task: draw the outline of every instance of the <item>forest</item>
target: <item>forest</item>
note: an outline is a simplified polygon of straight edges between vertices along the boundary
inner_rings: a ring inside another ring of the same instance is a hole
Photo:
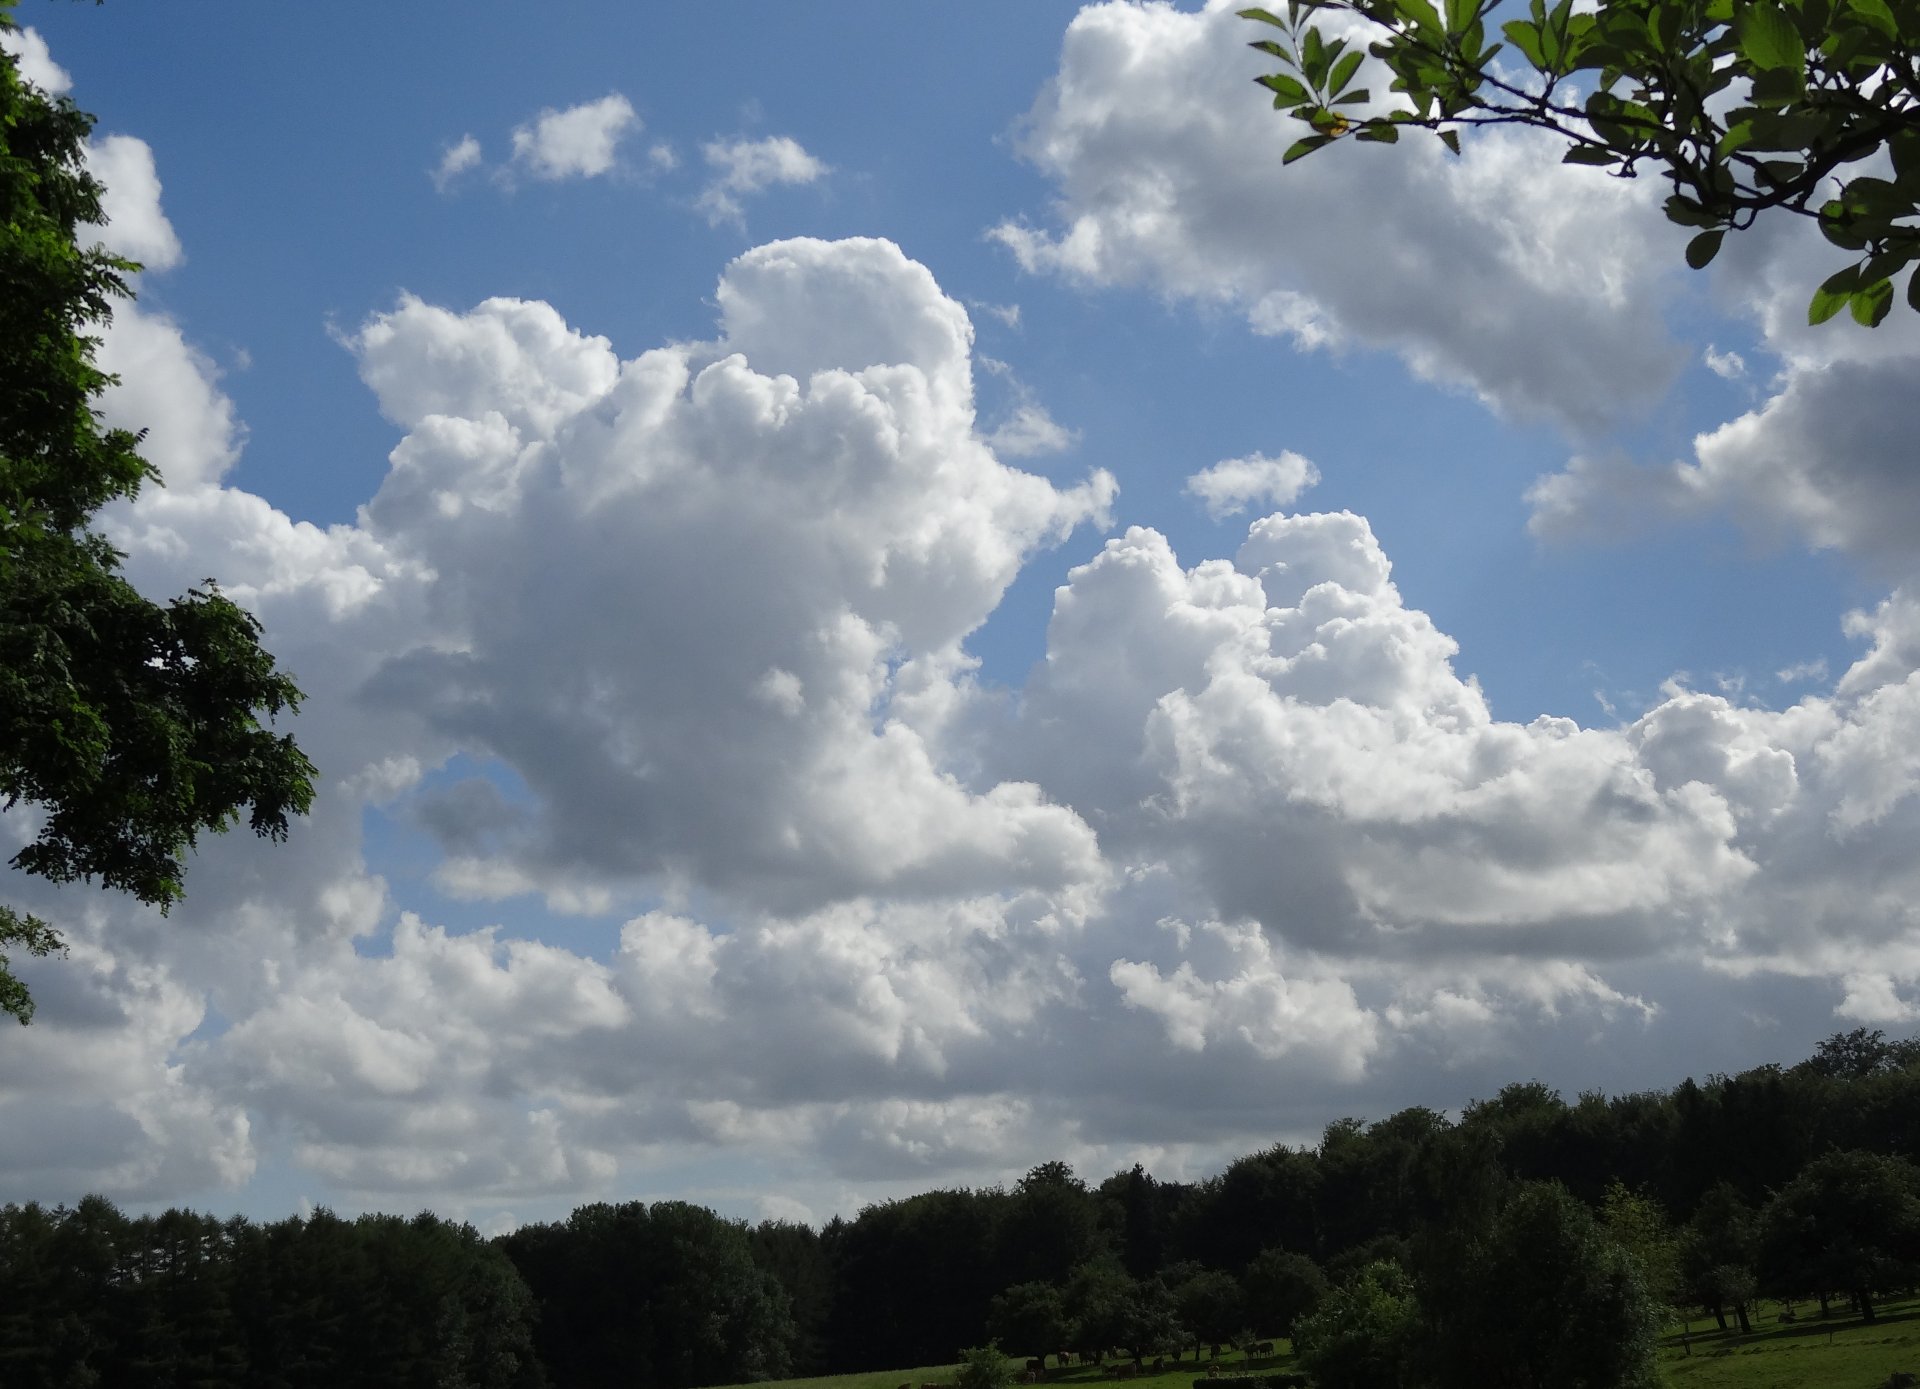
[[[53,1210],[32,1203],[0,1209],[0,1382],[10,1387],[432,1385],[686,1388],[796,1375],[951,1363],[962,1350],[994,1342],[1016,1356],[1175,1360],[1256,1336],[1290,1336],[1325,1389],[1374,1384],[1650,1384],[1653,1337],[1683,1319],[1743,1327],[1760,1295],[1873,1319],[1879,1300],[1920,1280],[1920,1043],[1862,1029],[1829,1038],[1804,1062],[1685,1081],[1669,1091],[1566,1099],[1539,1082],[1514,1083],[1452,1119],[1425,1108],[1328,1124],[1317,1146],[1272,1146],[1199,1183],[1164,1182],[1137,1166],[1089,1186],[1062,1162],[1041,1163],[1009,1188],[931,1190],[812,1227],[780,1220],[750,1225],[685,1202],[599,1204],[492,1239],[435,1216],[313,1214],[266,1224],[179,1211],[129,1216],[98,1195]]]

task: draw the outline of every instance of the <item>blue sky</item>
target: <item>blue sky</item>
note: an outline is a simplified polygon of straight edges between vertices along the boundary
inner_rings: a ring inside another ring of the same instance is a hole
[[[498,1226],[606,1195],[691,1195],[737,1213],[821,1217],[891,1192],[1002,1178],[1048,1158],[1194,1177],[1239,1151],[1415,1101],[1448,1107],[1530,1074],[1573,1092],[1794,1057],[1843,1025],[1911,1026],[1920,953],[1908,910],[1914,779],[1913,325],[1796,327],[1823,251],[1796,226],[1739,237],[1709,275],[1686,273],[1653,188],[1556,166],[1551,145],[1488,136],[1454,164],[1432,149],[1333,149],[1291,169],[1230,6],[1018,3],[949,7],[296,7],[25,4],[22,64],[99,116],[94,163],[117,200],[105,237],[150,265],[102,351],[123,380],[108,415],[144,427],[169,485],[105,519],[136,580],[163,594],[212,573],[253,609],[311,697],[296,727],[329,778],[318,812],[287,847],[208,843],[169,922],[98,894],[9,881],[77,943],[34,974],[41,1018],[0,1056],[8,1192],[251,1210],[431,1206]]]

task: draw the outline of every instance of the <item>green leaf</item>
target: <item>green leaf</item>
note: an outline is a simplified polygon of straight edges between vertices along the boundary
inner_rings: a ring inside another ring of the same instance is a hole
[[[1782,6],[1774,0],[1755,0],[1736,9],[1734,25],[1742,55],[1756,67],[1766,71],[1804,67],[1806,50],[1797,28]]]
[[[1863,250],[1867,239],[1855,226],[1846,206],[1838,200],[1830,200],[1819,209],[1818,225],[1823,235],[1829,242],[1846,250]]]
[[[1396,0],[1397,7],[1406,15],[1416,29],[1424,31],[1425,36],[1436,42],[1446,33],[1441,23],[1439,15],[1429,0]]]
[[[1359,141],[1387,144],[1397,143],[1399,136],[1397,126],[1383,122],[1378,124],[1371,123],[1361,126],[1356,132],[1354,138]]]
[[[1289,27],[1285,22],[1264,8],[1252,7],[1237,11],[1238,17],[1261,22],[1284,29]]]
[[[1909,279],[1907,298],[1910,307],[1920,313],[1920,267],[1916,267]]]
[[[1294,78],[1283,74],[1270,74],[1256,79],[1257,83],[1275,92],[1276,105],[1294,105],[1303,104],[1311,100],[1311,95],[1303,84]]]
[[[1370,90],[1365,88],[1354,88],[1335,98],[1332,104],[1336,105],[1345,104],[1359,105],[1368,103],[1371,99]]]
[[[1686,249],[1685,256],[1688,266],[1696,270],[1705,268],[1717,254],[1725,235],[1725,229],[1715,229],[1700,233],[1691,239]]]
[[[1815,292],[1809,304],[1808,321],[1810,325],[1818,325],[1831,319],[1849,304],[1858,279],[1858,266],[1847,266],[1824,281]]]
[[[1755,106],[1766,108],[1783,108],[1803,100],[1806,95],[1806,73],[1803,65],[1797,61],[1793,66],[1770,70],[1755,69],[1751,76],[1750,97]]]
[[[1858,324],[1868,327],[1877,327],[1885,318],[1892,304],[1893,288],[1890,280],[1884,278],[1859,288],[1852,294],[1850,304],[1852,316]]]
[[[1572,147],[1563,155],[1561,162],[1569,164],[1609,166],[1619,161],[1620,156],[1611,150],[1592,145],[1580,144]]]
[[[1885,0],[1848,0],[1848,8],[1888,39],[1898,41],[1900,37],[1898,22]]]
[[[1301,138],[1293,144],[1283,156],[1283,165],[1289,164],[1331,142],[1334,137],[1322,134],[1316,134]]]
[[[1345,91],[1364,60],[1365,55],[1359,51],[1353,51],[1344,55],[1334,67],[1329,85],[1329,90],[1336,93]]]
[[[1324,89],[1328,66],[1332,62],[1323,37],[1317,28],[1308,28],[1302,41],[1300,61],[1300,70],[1309,83],[1317,89]]]
[[[1524,20],[1515,20],[1502,25],[1502,32],[1522,53],[1537,70],[1546,71],[1549,67],[1543,51],[1541,30],[1538,25]]]
[[[1439,138],[1456,157],[1461,154],[1460,138],[1457,129],[1445,129],[1436,132]]]
[[[1668,220],[1679,225],[1708,228],[1720,225],[1722,217],[1709,211],[1697,201],[1684,195],[1674,194],[1667,199],[1664,208]]]
[[[1715,146],[1716,153],[1723,157],[1743,148],[1753,136],[1754,129],[1752,120],[1745,120],[1730,126]]]

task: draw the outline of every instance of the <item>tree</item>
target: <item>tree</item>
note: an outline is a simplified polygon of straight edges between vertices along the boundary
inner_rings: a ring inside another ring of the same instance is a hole
[[[795,1331],[785,1294],[775,1276],[757,1266],[745,1226],[684,1202],[598,1204],[576,1208],[564,1223],[526,1226],[496,1241],[525,1281],[538,1308],[534,1343],[557,1383],[589,1389],[643,1383],[664,1389],[778,1378],[790,1368]]]
[[[1015,1351],[1043,1361],[1048,1354],[1059,1354],[1071,1338],[1072,1327],[1060,1289],[1048,1283],[1030,1282],[1012,1286],[993,1297],[989,1307],[987,1326],[996,1344],[1005,1344]]]
[[[1201,1344],[1217,1344],[1233,1340],[1247,1321],[1248,1309],[1239,1282],[1223,1271],[1197,1269],[1172,1284],[1171,1293],[1175,1316],[1195,1345],[1197,1361]]]
[[[1608,1185],[1603,1198],[1602,1218],[1608,1235],[1636,1261],[1648,1292],[1663,1313],[1668,1313],[1681,1296],[1681,1250],[1662,1206],[1647,1194],[1631,1192],[1617,1178]]]
[[[1726,1311],[1733,1310],[1742,1335],[1752,1330],[1747,1307],[1755,1289],[1756,1240],[1754,1215],[1731,1184],[1720,1183],[1702,1198],[1681,1240],[1682,1294],[1714,1316],[1721,1329],[1726,1330]]]
[[[1257,1331],[1291,1336],[1297,1322],[1314,1312],[1328,1291],[1328,1279],[1309,1257],[1275,1248],[1263,1251],[1249,1266],[1243,1279],[1247,1316]]]
[[[1100,1241],[1099,1210],[1096,1200],[1066,1163],[1053,1161],[1038,1165],[1021,1178],[1000,1213],[998,1239],[1000,1267],[1011,1282],[1063,1280],[1072,1269],[1093,1256]]]
[[[111,379],[95,365],[95,328],[106,323],[138,265],[80,241],[85,228],[102,223],[101,186],[87,170],[83,151],[92,118],[24,81],[15,58],[0,50],[0,807],[36,806],[41,814],[36,838],[12,858],[12,866],[57,882],[95,881],[165,910],[182,895],[182,860],[202,830],[227,830],[246,806],[254,832],[278,841],[311,805],[315,768],[290,738],[263,725],[299,704],[301,692],[259,644],[260,624],[210,582],[163,606],[145,599],[118,573],[121,556],[88,526],[98,509],[158,478],[129,430],[103,428],[94,404]],[[0,943],[43,956],[60,947],[49,923],[0,905]],[[33,1002],[0,953],[0,1009],[26,1023]],[[12,0],[0,0],[0,28],[12,28]]]
[[[1013,1361],[999,1350],[997,1343],[989,1342],[987,1346],[968,1349],[962,1352],[961,1359],[955,1378],[956,1389],[1009,1389],[1014,1377]]]
[[[1920,49],[1920,0],[1604,0],[1589,13],[1569,0],[1531,0],[1530,15],[1501,25],[1506,44],[1490,41],[1486,22],[1501,0],[1290,0],[1283,15],[1257,7],[1239,13],[1273,31],[1252,45],[1279,60],[1281,70],[1256,79],[1310,130],[1286,152],[1286,163],[1343,138],[1392,144],[1406,126],[1431,130],[1458,155],[1461,128],[1517,124],[1547,131],[1567,141],[1564,162],[1597,166],[1633,178],[1643,163],[1665,175],[1673,190],[1664,207],[1669,220],[1696,231],[1685,252],[1688,264],[1700,269],[1715,257],[1727,231],[1748,228],[1761,213],[1781,210],[1809,217],[1851,260],[1823,282],[1810,300],[1809,322],[1824,322],[1846,307],[1862,325],[1878,326],[1892,306],[1894,280],[1920,252]],[[1357,85],[1366,53],[1310,22],[1320,10],[1356,14],[1378,32],[1367,50],[1386,66],[1401,102],[1365,115],[1373,94]],[[1533,70],[1521,81],[1493,62],[1499,53]],[[1834,184],[1852,166],[1884,154],[1888,163]],[[1908,304],[1920,311],[1920,272],[1907,285]]]
[[[1419,1308],[1402,1270],[1397,1265],[1382,1262],[1364,1267],[1353,1279],[1328,1295],[1317,1312],[1297,1324],[1292,1341],[1303,1365],[1323,1389],[1393,1389],[1405,1382],[1410,1340]]]
[[[1761,1260],[1768,1284],[1787,1292],[1811,1286],[1815,1291],[1844,1290],[1858,1304],[1864,1321],[1876,1320],[1875,1298],[1886,1289],[1910,1285],[1920,1271],[1920,1170],[1903,1159],[1863,1152],[1831,1152],[1814,1159],[1764,1210],[1761,1221]]]
[[[1486,1389],[1526,1389],[1549,1384],[1571,1389],[1649,1389],[1658,1382],[1654,1351],[1659,1317],[1637,1262],[1593,1217],[1586,1207],[1557,1183],[1531,1182],[1521,1186],[1482,1235],[1453,1231],[1421,1270],[1420,1297],[1435,1383]]]

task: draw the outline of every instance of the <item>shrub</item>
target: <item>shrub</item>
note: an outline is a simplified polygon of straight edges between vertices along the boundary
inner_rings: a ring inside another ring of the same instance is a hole
[[[961,1363],[955,1377],[955,1389],[1008,1389],[1014,1378],[1014,1361],[1000,1351],[997,1342],[990,1341],[987,1346],[969,1349],[962,1352]]]

